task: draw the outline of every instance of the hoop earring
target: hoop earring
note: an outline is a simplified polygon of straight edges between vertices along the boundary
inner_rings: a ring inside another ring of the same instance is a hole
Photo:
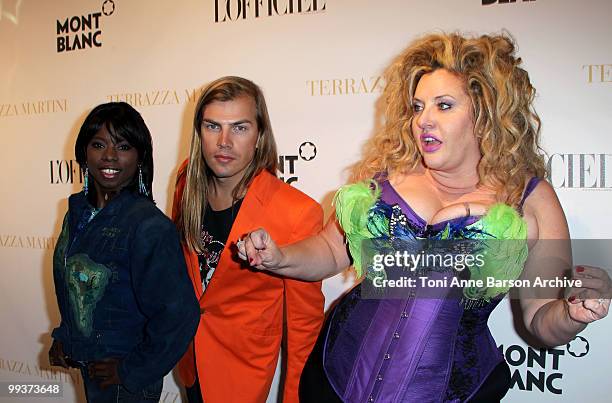
[[[88,195],[89,187],[89,178],[88,180],[89,174],[88,168],[87,165],[84,172],[83,189],[84,195],[86,196]]]
[[[148,191],[144,183],[143,178],[141,165],[139,165],[138,168],[139,172],[138,173],[138,181],[139,193],[143,195],[148,197],[149,195]]]

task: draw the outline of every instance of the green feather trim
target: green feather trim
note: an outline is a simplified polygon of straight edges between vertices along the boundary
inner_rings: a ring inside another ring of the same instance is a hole
[[[510,287],[505,286],[493,287],[486,287],[488,277],[498,280],[516,280],[521,274],[528,255],[527,238],[527,226],[525,221],[516,210],[506,204],[495,204],[489,210],[485,216],[477,223],[487,238],[480,241],[481,245],[478,252],[482,254],[484,263],[481,267],[474,265],[470,267],[470,279],[482,280],[485,287],[466,287],[463,294],[470,299],[484,299],[488,301],[495,296],[508,292]]]
[[[371,239],[373,236],[368,227],[369,215],[369,211],[379,197],[381,192],[376,182],[372,180],[343,186],[337,191],[333,201],[335,208],[338,221],[344,232],[348,243],[350,253],[353,259],[353,265],[359,278],[363,275],[362,264],[362,241],[365,239]]]

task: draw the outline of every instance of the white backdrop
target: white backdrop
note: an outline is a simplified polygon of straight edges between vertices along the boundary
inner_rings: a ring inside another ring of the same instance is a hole
[[[2,271],[0,322],[0,381],[62,380],[65,388],[64,402],[82,399],[80,382],[75,373],[50,370],[45,356],[50,344],[50,330],[59,322],[52,281],[51,255],[66,206],[66,197],[81,187],[79,172],[72,152],[77,130],[88,111],[100,102],[124,100],[140,110],[154,136],[155,162],[154,195],[160,207],[168,213],[176,168],[187,154],[195,98],[199,87],[222,75],[240,75],[256,81],[265,92],[282,160],[283,178],[322,203],[328,214],[332,192],[346,180],[346,167],[358,160],[363,142],[375,129],[379,115],[375,106],[384,83],[378,78],[386,66],[416,35],[437,30],[479,33],[507,30],[518,40],[519,52],[538,92],[536,107],[542,119],[544,147],[551,156],[552,180],[565,209],[573,238],[612,238],[609,210],[612,193],[612,122],[609,117],[612,103],[612,2],[608,0],[412,0],[176,0],[172,1],[136,0],[0,0],[0,162],[3,190],[0,205],[0,267]],[[504,303],[491,317],[492,330],[512,367],[514,384],[505,401],[609,401],[607,376],[612,370],[612,348],[608,340],[612,325],[609,319],[587,328],[571,345],[543,352],[527,347],[515,333],[509,307]],[[324,282],[327,305],[353,283],[350,275],[340,275]],[[177,386],[169,375],[162,398],[164,402],[181,402]],[[299,149],[305,141],[316,145],[316,157],[308,145]],[[581,263],[598,264],[585,255]]]

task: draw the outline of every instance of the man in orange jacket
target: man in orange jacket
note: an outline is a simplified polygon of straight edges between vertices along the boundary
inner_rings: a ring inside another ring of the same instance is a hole
[[[236,256],[236,243],[244,234],[264,226],[280,244],[293,243],[318,232],[322,225],[322,210],[314,200],[276,178],[278,157],[264,98],[260,88],[250,81],[239,77],[223,77],[211,83],[204,89],[196,107],[190,157],[179,169],[173,207],[173,217],[180,232],[189,274],[200,303],[201,317],[197,332],[192,344],[179,364],[179,376],[186,387],[190,402],[265,402],[275,371],[282,339],[286,350],[286,378],[284,384],[283,402],[297,402],[299,378],[306,360],[315,342],[323,320],[323,298],[320,282],[300,282],[249,269]]]

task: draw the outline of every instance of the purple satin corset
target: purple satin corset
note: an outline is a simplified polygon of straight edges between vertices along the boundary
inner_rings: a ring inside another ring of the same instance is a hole
[[[467,401],[478,389],[489,374],[503,359],[487,326],[489,315],[504,296],[500,296],[487,303],[466,304],[456,298],[419,298],[419,288],[405,299],[367,299],[361,297],[362,287],[360,283],[343,298],[333,312],[325,343],[323,355],[324,368],[331,385],[342,400],[348,402],[458,402]],[[444,229],[447,225],[466,227],[478,221],[480,217],[464,217],[430,226],[410,208],[386,180],[380,182],[382,193],[378,202],[399,207],[404,215],[404,228],[419,238],[426,238]],[[531,180],[522,199],[537,185],[537,180]],[[436,278],[434,272],[429,278]]]

